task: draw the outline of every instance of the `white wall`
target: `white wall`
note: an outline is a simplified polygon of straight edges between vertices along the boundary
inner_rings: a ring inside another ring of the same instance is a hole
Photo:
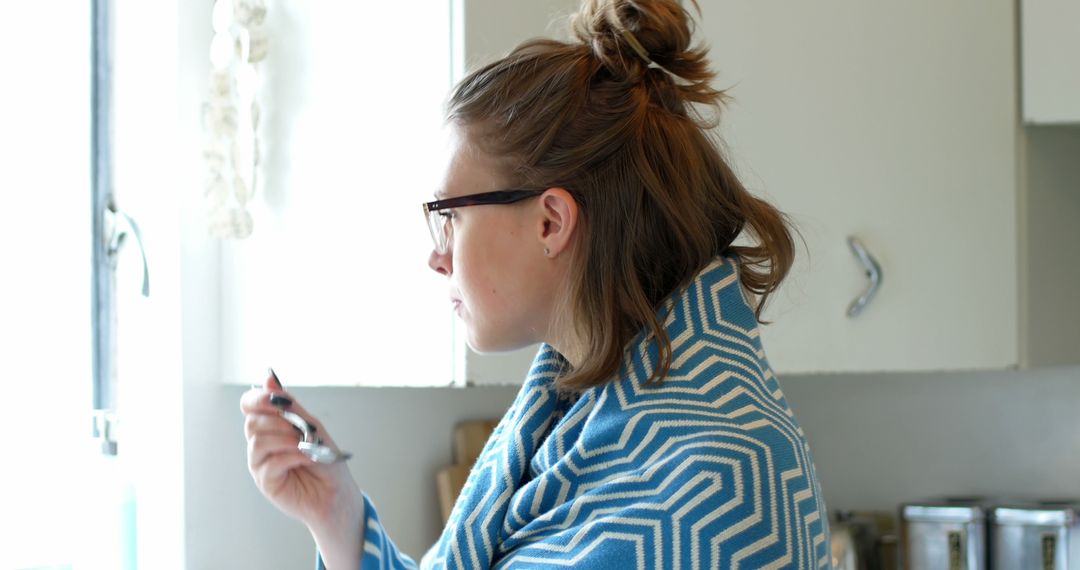
[[[1020,372],[822,376],[781,378],[782,385],[807,434],[830,509],[847,508],[894,509],[899,502],[944,494],[979,494],[1042,497],[1080,497],[1080,419],[1076,406],[1080,399],[1080,366]]]

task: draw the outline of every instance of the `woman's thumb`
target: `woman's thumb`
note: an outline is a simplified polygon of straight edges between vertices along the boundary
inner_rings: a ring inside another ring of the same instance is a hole
[[[275,373],[272,368],[268,368],[268,377],[265,384],[266,389],[272,391],[283,391],[284,389],[280,381]]]

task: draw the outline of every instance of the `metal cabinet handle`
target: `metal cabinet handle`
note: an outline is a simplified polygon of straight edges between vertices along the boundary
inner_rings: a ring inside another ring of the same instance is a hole
[[[959,531],[951,531],[947,533],[948,547],[949,570],[964,570],[965,566],[965,561],[963,539],[963,534]]]
[[[1052,533],[1045,533],[1042,537],[1042,566],[1043,570],[1055,570],[1057,558],[1056,534]]]
[[[864,245],[856,237],[852,236],[847,239],[849,247],[863,266],[869,282],[867,289],[856,299],[852,302],[847,311],[847,315],[852,318],[858,316],[876,293],[880,286],[882,278],[882,270],[875,258],[868,253]]]

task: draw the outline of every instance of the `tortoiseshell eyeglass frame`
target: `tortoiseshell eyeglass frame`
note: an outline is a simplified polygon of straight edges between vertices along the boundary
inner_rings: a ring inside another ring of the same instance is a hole
[[[424,215],[437,252],[444,255],[448,250],[452,235],[452,226],[449,222],[449,217],[440,213],[445,210],[470,206],[500,204],[509,204],[540,195],[545,191],[532,189],[507,189],[496,191],[436,200],[422,204]]]

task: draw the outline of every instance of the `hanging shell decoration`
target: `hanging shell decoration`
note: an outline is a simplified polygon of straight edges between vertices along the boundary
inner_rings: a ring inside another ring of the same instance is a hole
[[[256,96],[259,76],[255,65],[267,58],[268,38],[265,29],[266,8],[264,0],[217,0],[213,6],[212,19],[214,34],[210,49],[211,70],[207,97],[202,112],[205,139],[203,155],[207,167],[205,193],[210,234],[221,239],[244,239],[252,233],[253,221],[248,205],[257,187],[260,158],[258,133],[260,109]]]

